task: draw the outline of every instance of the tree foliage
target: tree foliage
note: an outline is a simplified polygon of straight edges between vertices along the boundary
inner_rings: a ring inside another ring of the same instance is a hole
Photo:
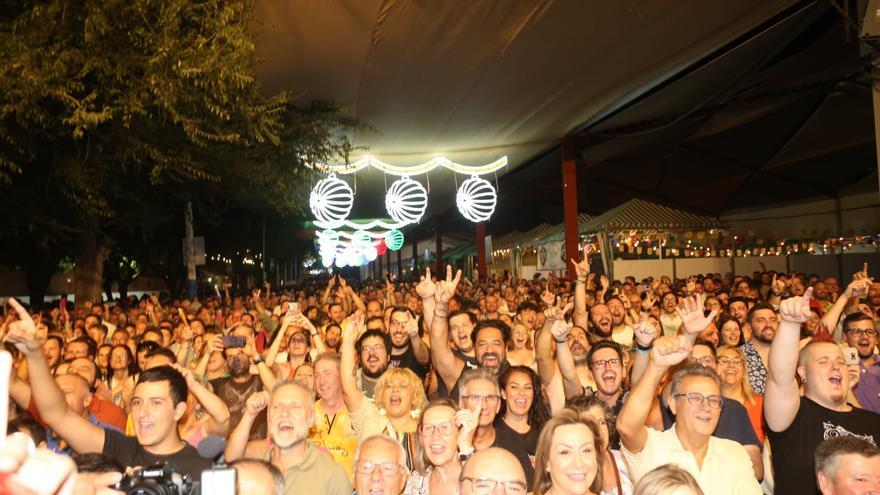
[[[49,0],[0,3],[0,133],[0,235],[6,238],[28,235],[44,246],[74,240],[84,232],[98,235],[100,242],[111,242],[122,234],[144,237],[166,223],[185,200],[192,200],[197,211],[215,214],[233,205],[295,212],[301,205],[308,170],[302,164],[345,156],[350,149],[345,133],[362,126],[331,102],[312,102],[299,106],[288,92],[264,97],[255,76],[253,0]]]

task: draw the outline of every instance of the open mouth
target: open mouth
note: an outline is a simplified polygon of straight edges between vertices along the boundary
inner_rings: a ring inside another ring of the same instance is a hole
[[[446,451],[446,446],[442,444],[431,444],[429,447],[430,452],[435,455],[437,455],[441,454]]]
[[[385,490],[381,487],[374,487],[369,490],[369,494],[372,495],[383,495]]]
[[[526,399],[517,399],[512,402],[519,408],[522,409],[528,407],[528,400]]]
[[[587,477],[587,473],[567,473],[567,478],[572,481],[577,482],[582,482],[586,481]]]
[[[829,382],[831,382],[833,386],[840,387],[842,384],[842,376],[840,375],[833,375],[829,378]]]
[[[484,355],[482,360],[484,365],[487,366],[491,366],[497,364],[498,360],[498,358],[497,354],[492,353],[488,353]]]
[[[697,414],[696,419],[701,422],[708,423],[712,421],[712,419],[711,415],[698,415]]]
[[[402,403],[402,399],[398,396],[390,396],[389,399],[389,404],[392,406],[400,406]]]
[[[277,429],[279,433],[293,433],[295,430],[295,425],[289,422],[281,422],[277,424]]]

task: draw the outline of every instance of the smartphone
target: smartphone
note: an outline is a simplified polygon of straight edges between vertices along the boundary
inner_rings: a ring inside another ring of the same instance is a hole
[[[648,291],[650,287],[648,284],[641,284],[639,285],[638,286],[638,291],[643,293]]]
[[[237,474],[235,468],[225,468],[215,467],[215,468],[203,470],[200,479],[200,490],[203,495],[235,495],[237,482]]]
[[[244,347],[245,343],[245,338],[242,336],[229,336],[228,335],[220,337],[224,348],[239,348]]]
[[[858,352],[856,348],[848,346],[844,348],[844,354],[845,360],[847,365],[859,365],[859,359]]]
[[[295,315],[299,313],[299,306],[298,302],[290,302],[288,303],[287,312],[287,316],[290,317]]]

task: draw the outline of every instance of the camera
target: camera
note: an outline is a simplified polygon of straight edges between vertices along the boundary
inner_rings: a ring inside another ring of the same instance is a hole
[[[202,470],[200,482],[191,480],[189,476],[180,472],[174,465],[166,462],[147,467],[137,469],[131,474],[126,474],[120,482],[112,488],[133,495],[235,495],[237,480],[236,471],[223,464],[216,464],[210,469]]]
[[[183,474],[168,462],[137,469],[130,474],[126,474],[123,478],[114,488],[127,494],[144,495],[199,495],[198,485],[191,480],[188,475]]]

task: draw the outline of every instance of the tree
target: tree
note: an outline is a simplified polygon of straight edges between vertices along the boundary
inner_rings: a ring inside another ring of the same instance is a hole
[[[313,102],[299,107],[287,92],[268,97],[262,95],[254,72],[253,0],[187,0],[51,0],[40,2],[15,2],[0,6],[0,57],[6,70],[0,72],[0,207],[4,242],[22,238],[27,232],[39,232],[51,244],[74,243],[78,301],[99,299],[104,265],[120,236],[147,237],[176,216],[185,201],[191,200],[197,211],[216,213],[232,206],[262,206],[288,212],[296,211],[305,195],[294,193],[305,184],[308,171],[303,164],[346,156],[350,148],[344,132],[362,126],[330,102]]]

